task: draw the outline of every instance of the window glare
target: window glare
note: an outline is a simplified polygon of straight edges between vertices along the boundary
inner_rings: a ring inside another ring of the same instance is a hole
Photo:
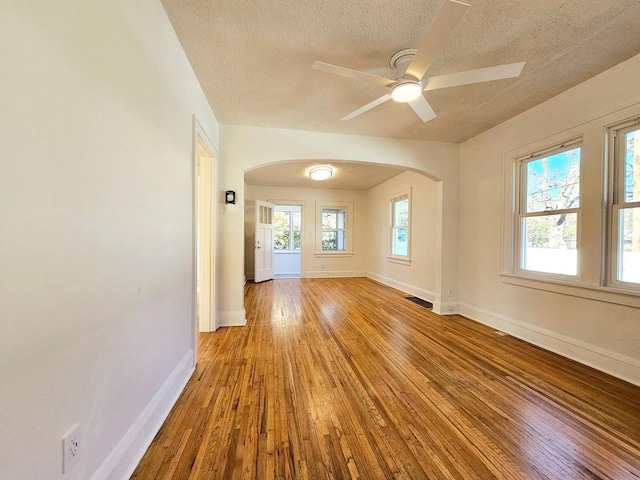
[[[625,133],[624,172],[624,197],[626,202],[633,202],[640,201],[640,129]]]
[[[558,153],[526,163],[526,212],[534,212],[549,211],[579,207],[580,191],[580,147]]]
[[[619,257],[618,280],[623,282],[640,283],[640,207],[630,208],[620,210],[619,215],[619,234],[618,247]]]
[[[576,242],[577,216],[575,212],[566,214],[530,217],[523,218],[523,234],[524,240],[522,250],[522,268],[526,270],[549,273],[571,275],[577,275],[577,247]]]

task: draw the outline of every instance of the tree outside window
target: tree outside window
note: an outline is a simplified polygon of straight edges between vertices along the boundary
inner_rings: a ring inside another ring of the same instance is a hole
[[[332,209],[326,208],[322,210],[322,251],[346,251],[346,210],[342,209]]]
[[[577,275],[577,247],[578,213],[580,205],[580,158],[581,148],[577,146],[572,148],[556,151],[549,155],[524,162],[521,171],[523,191],[520,204],[521,232],[521,269],[549,273],[572,275]]]
[[[299,251],[301,247],[301,216],[300,207],[292,206],[277,206],[274,215],[274,222],[273,226],[274,236],[274,250],[279,251]]]

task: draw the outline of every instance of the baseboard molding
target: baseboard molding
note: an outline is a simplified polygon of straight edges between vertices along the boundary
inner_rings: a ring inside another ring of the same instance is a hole
[[[460,314],[532,344],[553,352],[638,386],[640,386],[640,360],[635,359],[552,331],[465,303],[459,303],[459,310]]]
[[[367,275],[365,271],[330,271],[322,270],[320,271],[307,271],[302,273],[301,276],[303,278],[332,278],[355,277],[366,277]]]
[[[247,324],[246,317],[246,312],[243,308],[242,310],[230,311],[219,312],[219,327],[243,326]]]
[[[442,315],[451,315],[458,314],[459,310],[458,303],[454,302],[449,302],[433,301],[433,312]]]
[[[433,303],[435,299],[435,293],[410,284],[406,283],[372,272],[367,272],[367,277],[377,282],[396,289],[402,291],[429,302]]]
[[[183,358],[166,380],[152,399],[103,463],[92,476],[90,480],[119,480],[130,477],[157,433],[160,429],[185,387],[194,370],[194,353],[191,349]]]

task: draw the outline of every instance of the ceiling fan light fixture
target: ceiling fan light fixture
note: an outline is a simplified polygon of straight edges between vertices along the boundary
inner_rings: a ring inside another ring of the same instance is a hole
[[[406,103],[416,99],[421,95],[422,89],[420,83],[413,81],[409,81],[398,84],[394,87],[391,93],[391,96],[394,101],[402,103]]]
[[[319,181],[329,179],[332,175],[333,171],[331,167],[327,166],[318,166],[309,170],[308,174],[311,179]]]

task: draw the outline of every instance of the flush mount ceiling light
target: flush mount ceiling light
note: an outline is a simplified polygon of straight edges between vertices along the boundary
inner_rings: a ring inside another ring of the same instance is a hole
[[[331,177],[333,172],[332,168],[328,166],[318,166],[311,169],[308,174],[311,179],[319,181],[321,180],[325,180]]]
[[[391,97],[394,101],[402,103],[406,103],[416,99],[421,95],[422,91],[421,85],[417,82],[413,81],[406,81],[395,86],[391,93]]]

